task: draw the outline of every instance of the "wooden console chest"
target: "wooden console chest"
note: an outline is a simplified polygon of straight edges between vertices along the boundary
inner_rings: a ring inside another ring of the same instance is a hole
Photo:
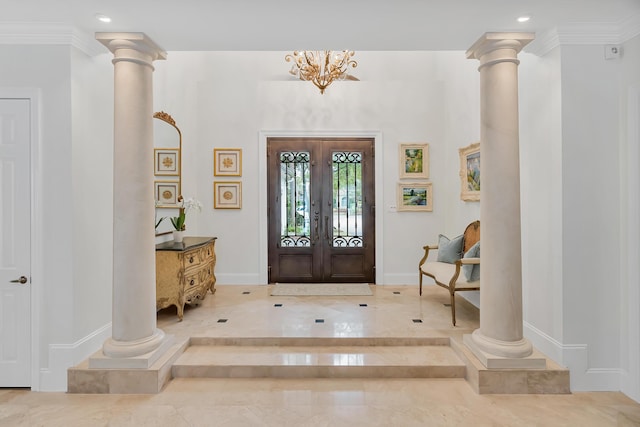
[[[214,272],[216,259],[215,254],[215,237],[185,237],[183,243],[177,243],[173,241],[164,242],[156,245],[156,309],[159,310],[175,304],[180,321],[183,317],[185,304],[199,304],[206,296],[209,291],[213,294],[216,280]]]

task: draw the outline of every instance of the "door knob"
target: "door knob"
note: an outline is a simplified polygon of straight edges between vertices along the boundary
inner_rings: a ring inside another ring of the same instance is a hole
[[[19,277],[21,278],[15,280],[11,280],[10,283],[17,283],[24,284],[28,282],[28,281],[27,277],[23,276]]]

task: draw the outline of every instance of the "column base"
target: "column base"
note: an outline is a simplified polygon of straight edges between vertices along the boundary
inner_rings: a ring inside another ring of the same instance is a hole
[[[149,369],[173,344],[175,340],[173,336],[166,336],[162,330],[156,328],[156,333],[150,337],[136,342],[129,343],[116,341],[110,338],[104,343],[102,352],[98,352],[89,358],[89,368],[125,369]]]
[[[538,351],[534,347],[534,354],[546,359],[546,367],[542,369],[513,368],[509,369],[487,369],[463,341],[463,336],[459,337],[451,337],[451,347],[466,365],[466,380],[473,390],[479,394],[570,394],[570,373],[568,369],[561,366]]]
[[[155,329],[153,334],[147,337],[133,341],[118,341],[112,338],[107,339],[103,346],[103,352],[107,357],[118,358],[125,358],[139,356],[151,352],[160,346],[164,338],[164,332],[159,329]]]
[[[546,368],[546,359],[538,354],[534,354],[532,346],[528,340],[524,339],[517,342],[504,342],[488,338],[481,334],[480,329],[474,331],[472,335],[467,334],[463,336],[463,342],[486,368],[491,369],[542,369]]]
[[[67,380],[67,391],[71,393],[114,394],[152,394],[159,393],[172,378],[172,367],[175,362],[184,352],[189,344],[189,337],[169,337],[164,341],[173,341],[173,343],[149,369],[123,368],[119,369],[109,368],[89,368],[89,359],[104,359],[101,349],[93,355],[75,366],[68,369]]]

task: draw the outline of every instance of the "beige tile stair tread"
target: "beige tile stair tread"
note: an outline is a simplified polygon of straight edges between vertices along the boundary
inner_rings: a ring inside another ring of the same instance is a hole
[[[385,346],[365,347],[360,345],[323,347],[319,346],[227,346],[193,345],[175,363],[172,368],[173,377],[181,378],[306,378],[465,378],[466,366],[449,346]]]
[[[371,347],[355,346],[313,347],[297,346],[196,346],[189,347],[173,366],[172,373],[175,378],[464,378],[467,368],[451,348],[446,346],[389,346]]]

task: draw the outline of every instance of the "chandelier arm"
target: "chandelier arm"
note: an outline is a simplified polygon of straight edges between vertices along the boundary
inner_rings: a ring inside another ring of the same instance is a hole
[[[303,51],[295,51],[291,54],[285,56],[286,62],[293,62],[290,72],[292,75],[296,75],[302,80],[311,81],[314,85],[320,89],[322,95],[325,89],[335,80],[343,80],[348,78],[347,71],[349,67],[355,68],[358,64],[352,58],[355,53],[354,51],[344,50],[332,57],[332,51],[328,50],[320,51]]]

